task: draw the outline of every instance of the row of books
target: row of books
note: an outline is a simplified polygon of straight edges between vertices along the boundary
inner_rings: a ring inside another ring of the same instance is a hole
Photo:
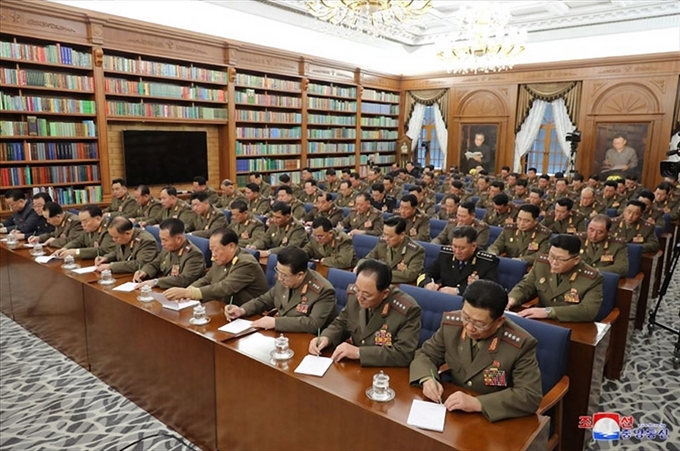
[[[236,127],[236,138],[284,138],[297,139],[301,138],[301,127],[285,128],[265,128],[243,127]]]
[[[352,116],[334,116],[328,115],[308,114],[308,124],[329,125],[333,125],[356,126],[356,117]]]
[[[13,143],[0,143],[0,161],[51,160],[86,159],[98,159],[98,152],[97,143],[79,143],[73,142],[41,143],[37,142]]]
[[[308,94],[328,95],[335,96],[352,98],[356,98],[356,94],[357,92],[356,88],[349,88],[331,85],[332,86],[309,83],[307,90]]]
[[[309,142],[307,146],[307,153],[329,153],[333,152],[344,153],[354,153],[356,148],[355,143],[335,143],[313,142]]]
[[[3,187],[8,187],[22,185],[80,182],[98,181],[100,178],[98,165],[71,165],[69,166],[9,167],[0,169],[0,182]]]
[[[262,106],[274,106],[294,108],[301,108],[302,104],[300,98],[265,94],[258,94],[251,90],[241,91],[235,91],[234,99],[237,103]]]
[[[49,98],[33,96],[18,96],[6,94],[0,91],[0,110],[35,112],[48,112],[80,114],[96,114],[96,106],[94,100],[84,100],[65,98]]]
[[[301,91],[301,83],[298,81],[284,80],[241,73],[236,75],[235,81],[237,85],[251,87],[267,89],[266,88],[291,91]]]
[[[370,131],[361,131],[361,139],[398,139],[398,131],[376,130],[372,130]]]
[[[364,89],[362,93],[362,100],[371,100],[385,102],[399,103],[400,99],[399,95],[389,92],[378,91],[371,89]]]
[[[107,77],[105,80],[105,91],[110,94],[118,94],[167,97],[188,100],[199,100],[227,102],[227,94],[225,90],[221,89],[210,89],[198,86],[184,86],[162,83],[133,81],[125,79]]]
[[[355,164],[355,157],[344,157],[322,158],[311,158],[307,160],[307,165],[311,168],[323,168],[328,167],[349,166]]]
[[[192,66],[187,66],[135,59],[110,55],[105,55],[103,61],[104,70],[109,70],[125,72],[132,74],[169,77],[188,80],[215,83],[227,84],[228,80],[226,71],[221,71]]]
[[[320,98],[310,97],[308,100],[308,107],[312,109],[317,109],[330,110],[342,112],[356,112],[356,102],[333,99]]]
[[[361,152],[381,152],[396,151],[396,142],[361,142]]]
[[[203,119],[227,119],[227,110],[223,108],[213,108],[197,106],[186,106],[146,103],[137,103],[108,100],[106,104],[107,115],[116,116],[155,117],[164,118]]]
[[[373,164],[390,164],[396,162],[396,157],[393,155],[360,155],[360,164],[365,165],[363,164],[368,164],[369,160],[369,156]]]
[[[81,188],[65,187],[34,187],[32,190],[34,195],[40,192],[47,192],[52,198],[56,202],[63,206],[72,205],[78,205],[103,202],[103,196],[102,187],[99,185],[94,185]]]
[[[94,91],[93,77],[89,76],[82,76],[59,73],[20,69],[0,68],[0,82],[3,84],[52,88],[71,90],[90,91]]]
[[[260,122],[298,123],[302,123],[302,114],[293,112],[278,112],[270,111],[248,110],[237,110],[236,113],[237,120],[243,121]]]
[[[256,155],[301,155],[301,144],[278,144],[248,143],[243,143],[236,141],[236,156],[243,155],[249,156]]]
[[[308,138],[317,139],[329,139],[356,138],[356,129],[352,128],[338,128],[334,129],[308,129]]]
[[[261,171],[282,170],[284,169],[289,170],[300,170],[300,160],[296,159],[290,159],[282,160],[261,158],[263,159],[236,159],[236,168],[237,172]]]
[[[361,103],[361,113],[383,114],[390,115],[395,115],[395,116],[399,114],[399,109],[398,105],[381,104],[365,103]]]
[[[372,117],[368,118],[364,117],[361,118],[361,126],[369,126],[392,127],[398,127],[398,119],[382,116],[377,117]]]
[[[79,123],[57,122],[51,122],[46,119],[28,116],[27,121],[0,121],[0,136],[41,136],[64,137],[96,137],[96,125],[94,121],[90,120],[85,120]]]
[[[21,60],[84,67],[91,67],[92,63],[92,56],[90,53],[80,52],[69,47],[58,44],[54,45],[40,46],[2,41],[0,41],[0,57]]]

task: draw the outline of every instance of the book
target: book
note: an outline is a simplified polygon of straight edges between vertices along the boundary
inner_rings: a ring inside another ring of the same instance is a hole
[[[28,131],[28,135],[31,136],[37,136],[38,134],[38,128],[37,117],[35,116],[27,116]]]

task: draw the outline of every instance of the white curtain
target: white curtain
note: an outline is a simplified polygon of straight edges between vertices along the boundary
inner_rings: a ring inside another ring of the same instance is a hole
[[[566,139],[566,134],[573,131],[577,128],[572,123],[570,118],[563,98],[559,98],[551,102],[552,109],[557,136],[560,146],[567,159],[567,174],[569,174],[572,169],[569,159],[571,151],[571,145]]]
[[[443,171],[447,172],[447,153],[448,133],[439,104],[435,103],[434,105],[434,113],[435,127],[437,138],[441,151],[443,155],[442,168]]]
[[[422,127],[424,119],[426,106],[420,103],[416,103],[414,106],[413,112],[409,121],[408,128],[406,134],[412,141],[412,151],[415,150],[418,144],[418,140]]]
[[[521,172],[521,159],[531,148],[538,133],[544,117],[545,110],[547,106],[547,102],[536,98],[533,103],[532,107],[520,130],[516,135],[515,142],[515,149],[513,170],[516,172]]]

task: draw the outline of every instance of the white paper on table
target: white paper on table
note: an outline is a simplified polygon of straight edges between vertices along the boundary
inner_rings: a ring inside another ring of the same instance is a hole
[[[85,274],[95,272],[97,267],[95,266],[89,266],[91,267],[86,267],[74,269],[72,272],[79,274]]]
[[[294,372],[300,374],[305,374],[315,376],[322,377],[333,363],[333,359],[326,357],[311,355],[304,356],[304,358]]]
[[[44,256],[39,256],[35,258],[35,260],[37,263],[41,263],[43,264],[48,262],[54,258],[57,258],[51,255],[46,255]]]
[[[125,283],[120,285],[114,288],[113,287],[113,291],[130,292],[134,291],[136,286],[137,286],[137,283],[133,282],[127,282]]]
[[[167,299],[162,293],[152,292],[151,295],[155,300],[161,303],[163,307],[168,309],[177,311],[181,310],[198,305],[201,302],[197,300],[190,300],[172,301]]]
[[[223,332],[230,333],[235,335],[245,331],[251,327],[253,321],[250,321],[238,318],[229,322],[223,326],[217,329]]]
[[[443,432],[444,428],[446,413],[447,412],[446,407],[442,404],[424,401],[415,399],[413,401],[407,421],[408,425],[414,426],[419,428],[431,430],[439,432]]]

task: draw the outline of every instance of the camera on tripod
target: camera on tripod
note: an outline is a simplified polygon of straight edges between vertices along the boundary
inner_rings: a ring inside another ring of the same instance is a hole
[[[679,141],[678,146],[675,150],[670,150],[665,154],[669,157],[677,157],[672,160],[665,160],[660,162],[660,172],[663,177],[672,177],[677,178],[680,173],[680,161],[678,161],[680,158],[680,143]],[[680,132],[677,133],[680,135]]]
[[[581,132],[577,130],[572,131],[574,132],[568,132],[566,135],[565,140],[568,142],[572,143],[572,146],[576,145],[581,142]]]

